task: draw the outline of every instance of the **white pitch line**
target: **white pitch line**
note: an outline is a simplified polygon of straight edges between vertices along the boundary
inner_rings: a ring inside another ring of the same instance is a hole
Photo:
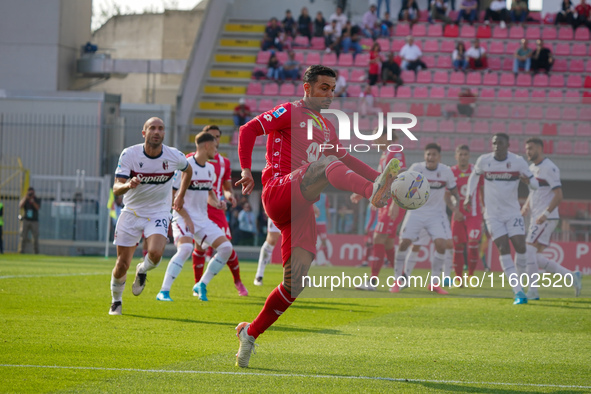
[[[27,278],[32,278],[55,277],[77,276],[81,276],[103,275],[106,273],[104,272],[97,272],[93,273],[66,273],[58,274],[36,275],[10,275],[0,276],[0,279]]]
[[[513,386],[532,387],[564,388],[579,389],[591,389],[591,386],[565,385],[542,384],[522,383],[490,382],[459,381],[451,380],[436,380],[414,379],[362,376],[332,375],[318,375],[298,374],[276,373],[239,372],[217,371],[172,370],[144,369],[122,368],[94,367],[68,366],[26,365],[0,364],[0,367],[17,368],[34,368],[57,369],[89,370],[104,371],[133,372],[163,373],[178,374],[198,374],[252,376],[271,377],[294,377],[336,379],[366,380],[400,382],[423,383],[462,384],[481,385]]]

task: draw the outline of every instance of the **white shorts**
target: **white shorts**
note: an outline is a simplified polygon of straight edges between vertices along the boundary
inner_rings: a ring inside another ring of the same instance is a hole
[[[117,221],[114,237],[114,244],[123,247],[128,247],[137,246],[143,234],[146,239],[155,234],[159,234],[168,238],[168,226],[170,225],[172,218],[170,211],[166,211],[153,216],[149,218],[139,217],[131,212],[123,211]]]
[[[420,242],[421,232],[423,230],[430,236],[432,240],[439,239],[451,239],[451,229],[449,220],[447,215],[423,217],[417,215],[413,215],[413,212],[409,212],[405,217],[403,221],[400,236],[401,239],[409,239],[414,242],[415,241]]]
[[[550,240],[551,236],[555,229],[558,224],[559,220],[555,219],[556,220],[546,220],[543,224],[539,225],[534,222],[532,222],[529,228],[527,236],[526,242],[532,244],[538,243],[542,245],[548,246],[550,244]]]
[[[267,232],[270,233],[280,233],[280,231],[274,224],[270,218],[268,220],[268,225]]]
[[[180,237],[192,237],[195,241],[196,245],[203,246],[204,243],[211,246],[214,241],[220,237],[225,237],[224,231],[212,221],[208,219],[196,222],[193,222],[195,232],[191,233],[188,229],[183,218],[179,216],[174,218],[172,230],[175,243],[175,245]]]
[[[507,234],[510,238],[516,235],[525,235],[524,219],[521,215],[517,215],[509,218],[486,218],[485,220],[488,231],[491,235],[493,241]]]
[[[419,234],[419,235],[418,239],[412,240],[413,245],[422,246],[427,246],[429,243],[431,239],[428,232],[424,229],[422,229]]]

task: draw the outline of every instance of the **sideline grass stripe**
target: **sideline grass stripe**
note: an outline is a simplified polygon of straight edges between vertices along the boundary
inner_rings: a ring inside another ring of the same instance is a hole
[[[125,368],[93,367],[70,366],[26,365],[0,364],[0,367],[15,368],[65,369],[82,370],[110,371],[129,372],[163,373],[176,374],[191,374],[232,375],[274,377],[317,378],[326,379],[340,379],[365,380],[418,383],[462,384],[506,386],[531,387],[566,388],[575,389],[591,389],[591,386],[565,385],[522,383],[490,382],[457,381],[453,380],[430,380],[381,377],[361,376],[333,375],[285,374],[287,373],[268,373],[246,372],[210,371],[178,370],[143,369]]]
[[[56,277],[79,276],[85,276],[100,275],[104,275],[107,273],[103,272],[95,272],[93,273],[69,273],[57,274],[35,275],[12,275],[0,276],[0,279],[24,278],[35,278],[52,277]]]

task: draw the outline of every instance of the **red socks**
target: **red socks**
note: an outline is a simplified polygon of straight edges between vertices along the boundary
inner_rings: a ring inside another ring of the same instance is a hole
[[[327,179],[331,185],[340,190],[348,191],[356,193],[368,199],[370,198],[373,190],[373,184],[347,167],[346,165],[339,161],[334,161],[327,166],[325,172]]]
[[[386,253],[384,244],[374,244],[373,250],[373,254],[371,258],[370,264],[371,268],[371,276],[378,276],[383,265],[385,253]]]
[[[239,263],[237,255],[235,251],[233,250],[231,255],[227,262],[227,266],[229,267],[231,272],[233,276],[234,283],[242,282],[241,281]]]
[[[289,307],[295,300],[285,288],[282,283],[274,289],[268,297],[263,308],[259,314],[248,327],[247,334],[256,338],[270,327]]]
[[[454,248],[453,263],[454,269],[455,271],[455,275],[461,277],[463,274],[464,260],[464,250],[463,248],[459,249]]]
[[[195,278],[195,283],[199,282],[203,274],[205,261],[205,252],[194,250],[193,251],[192,256],[194,276]]]
[[[479,244],[476,242],[469,242],[468,245],[468,268],[469,272],[468,273],[470,276],[473,275],[480,257],[479,254]]]

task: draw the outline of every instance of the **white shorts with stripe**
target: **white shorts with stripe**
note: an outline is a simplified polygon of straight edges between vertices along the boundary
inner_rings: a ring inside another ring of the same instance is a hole
[[[527,243],[533,244],[538,243],[542,245],[548,246],[550,244],[550,240],[551,236],[558,224],[559,220],[555,219],[556,220],[547,220],[543,223],[539,225],[534,222],[532,222],[529,228],[526,240]]]
[[[425,216],[413,215],[412,212],[406,215],[403,221],[400,234],[400,239],[409,239],[417,244],[422,245],[425,240],[425,231],[429,237],[430,236],[432,240],[439,239],[443,239],[447,240],[452,238],[449,218],[445,215],[423,217]]]
[[[114,244],[118,246],[127,247],[137,246],[143,234],[146,239],[152,235],[157,234],[168,237],[168,227],[171,223],[172,215],[169,211],[164,211],[149,218],[136,216],[134,213],[123,210],[117,221],[114,237]]]
[[[211,246],[214,241],[220,237],[225,236],[224,231],[212,221],[208,219],[193,223],[195,232],[191,233],[188,229],[183,218],[179,216],[175,218],[172,224],[173,235],[175,243],[175,245],[180,237],[192,237],[195,241],[196,245],[202,246],[204,244]]]
[[[502,218],[485,218],[485,222],[489,233],[491,234],[491,238],[495,240],[502,236],[506,235],[510,238],[516,235],[525,235],[524,218],[520,215],[510,217]]]

